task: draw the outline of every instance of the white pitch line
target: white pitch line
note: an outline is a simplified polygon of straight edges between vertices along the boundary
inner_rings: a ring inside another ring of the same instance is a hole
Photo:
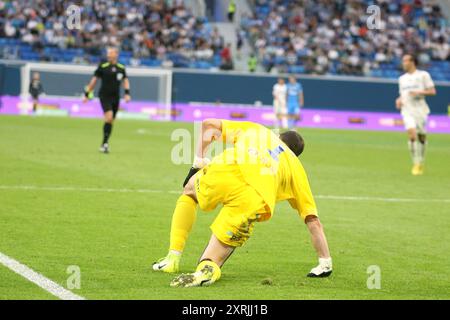
[[[85,298],[75,294],[42,275],[36,272],[28,267],[0,252],[0,263],[14,272],[20,275],[43,289],[48,292],[62,300],[85,300]]]
[[[429,199],[423,198],[425,199],[411,198],[393,198],[375,197],[363,196],[359,197],[355,196],[346,196],[326,195],[316,195],[315,198],[321,199],[338,200],[361,201],[370,201],[393,202],[437,202],[450,203],[450,199]]]
[[[161,190],[139,189],[128,189],[124,188],[118,189],[104,188],[82,187],[73,187],[61,186],[45,187],[25,185],[19,186],[8,186],[0,185],[0,189],[9,190],[27,190],[50,191],[72,191],[91,192],[95,192],[118,193],[132,193],[130,192],[137,193],[160,193],[165,192]]]
[[[29,191],[27,190],[46,191],[67,191],[90,192],[122,193],[161,193],[178,194],[182,193],[181,188],[177,191],[173,190],[165,191],[166,190],[146,189],[111,188],[76,187],[62,186],[51,186],[47,187],[43,186],[19,185],[14,186],[0,185],[0,190],[22,190]],[[322,195],[319,194],[314,197],[318,199],[332,200],[355,201],[368,201],[391,202],[423,202],[446,203],[450,203],[450,199],[417,198],[394,198],[382,197],[360,196]]]

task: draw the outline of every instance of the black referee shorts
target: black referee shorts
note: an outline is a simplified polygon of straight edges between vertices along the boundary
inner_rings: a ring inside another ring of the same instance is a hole
[[[100,100],[102,107],[104,113],[111,111],[113,112],[113,117],[115,118],[117,113],[119,109],[120,101],[120,97],[100,97]]]

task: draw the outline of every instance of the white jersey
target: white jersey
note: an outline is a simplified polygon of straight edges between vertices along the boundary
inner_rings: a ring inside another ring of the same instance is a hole
[[[409,92],[420,90],[420,91],[432,88],[434,87],[434,84],[429,73],[425,71],[421,70],[417,70],[412,73],[406,73],[399,78],[399,91],[401,99],[402,105],[402,114],[405,113],[416,115],[427,116],[430,112],[430,110],[424,96],[411,96]]]
[[[281,85],[277,83],[278,84],[275,84],[273,88],[273,92],[274,100],[275,100],[281,103],[285,103],[286,102],[287,94],[287,88],[286,84]]]

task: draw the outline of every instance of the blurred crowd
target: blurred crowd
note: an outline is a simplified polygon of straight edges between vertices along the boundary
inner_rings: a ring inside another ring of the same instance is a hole
[[[226,46],[222,37],[217,30],[211,27],[204,18],[196,18],[185,6],[183,0],[90,0],[78,1],[56,0],[16,0],[8,1],[0,0],[0,38],[15,38],[32,45],[34,50],[38,50],[53,46],[63,49],[70,48],[81,48],[89,55],[100,55],[106,46],[116,46],[123,51],[132,52],[132,58],[139,58],[148,57],[157,59],[166,60],[168,54],[177,54],[188,59],[210,60],[215,55],[219,55]],[[82,7],[81,25],[80,29],[69,30],[66,26],[67,21],[66,8],[72,4]]]
[[[305,73],[325,74],[369,75],[372,70],[391,64],[399,64],[400,57],[405,53],[415,53],[422,64],[426,65],[433,61],[450,61],[450,26],[436,1],[408,0],[260,0],[253,0],[255,11],[253,16],[243,17],[241,24],[247,35],[259,60],[263,62],[266,69],[270,71],[274,68],[281,72],[289,71],[291,66],[300,66]],[[367,8],[375,3],[379,8],[379,20],[373,15],[376,11],[367,12]]]
[[[241,57],[241,47],[246,39],[254,51],[248,55],[248,71],[255,71],[259,63],[268,71],[320,74],[367,75],[397,77],[400,58],[406,52],[416,54],[422,66],[430,65],[435,75],[441,79],[450,79],[450,27],[448,18],[444,17],[436,0],[249,0],[254,8],[253,14],[241,16],[236,41],[237,57]],[[159,66],[204,68],[219,67],[226,70],[233,69],[232,45],[224,42],[224,38],[217,29],[212,27],[206,18],[194,16],[182,0],[0,0],[0,47],[5,39],[20,42],[12,44],[12,48],[18,48],[9,58],[86,63],[91,63],[100,58],[106,46],[116,46],[122,51],[126,59],[125,64]],[[66,10],[73,3],[81,8],[81,25],[74,29],[67,28],[68,17]],[[238,2],[230,2],[229,17],[237,10]],[[378,20],[375,11],[366,11],[370,5],[377,5],[379,9]],[[434,62],[447,61],[442,65]]]

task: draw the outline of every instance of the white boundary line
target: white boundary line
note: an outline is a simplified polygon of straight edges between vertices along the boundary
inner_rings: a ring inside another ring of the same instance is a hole
[[[450,203],[450,199],[432,199],[434,198],[429,199],[425,198],[421,199],[417,198],[387,198],[383,197],[357,196],[346,196],[326,195],[316,195],[315,198],[322,199],[333,200],[337,200],[360,201],[369,201],[392,202],[423,202],[446,203]]]
[[[62,300],[85,300],[85,298],[75,294],[42,275],[36,272],[28,267],[0,252],[0,263],[6,267],[30,281],[43,289],[48,292]]]
[[[139,189],[117,188],[106,188],[84,187],[56,186],[45,186],[19,185],[14,186],[0,185],[0,190],[13,190],[36,191],[57,191],[68,192],[72,191],[85,192],[94,192],[117,193],[162,193],[179,194],[182,192],[181,187],[179,191],[171,190],[167,191],[154,189]],[[328,195],[315,195],[315,198],[319,199],[332,200],[357,201],[368,201],[391,202],[419,202],[450,203],[450,199],[416,198],[394,198],[382,197],[362,196]]]
[[[36,272],[28,267],[0,252],[0,263],[11,270],[37,285],[46,291],[63,300],[85,300],[85,298],[75,294],[42,275]],[[145,189],[131,189],[93,188],[71,187],[59,186],[61,187],[49,187],[29,186],[25,185],[11,186],[0,185],[0,190],[49,191],[71,191],[92,192],[125,193],[179,193],[182,191],[169,191]],[[363,197],[351,196],[321,195],[314,196],[319,199],[356,201],[371,201],[394,202],[433,202],[450,203],[450,199],[428,199],[406,198],[391,198],[375,197],[361,196]]]

